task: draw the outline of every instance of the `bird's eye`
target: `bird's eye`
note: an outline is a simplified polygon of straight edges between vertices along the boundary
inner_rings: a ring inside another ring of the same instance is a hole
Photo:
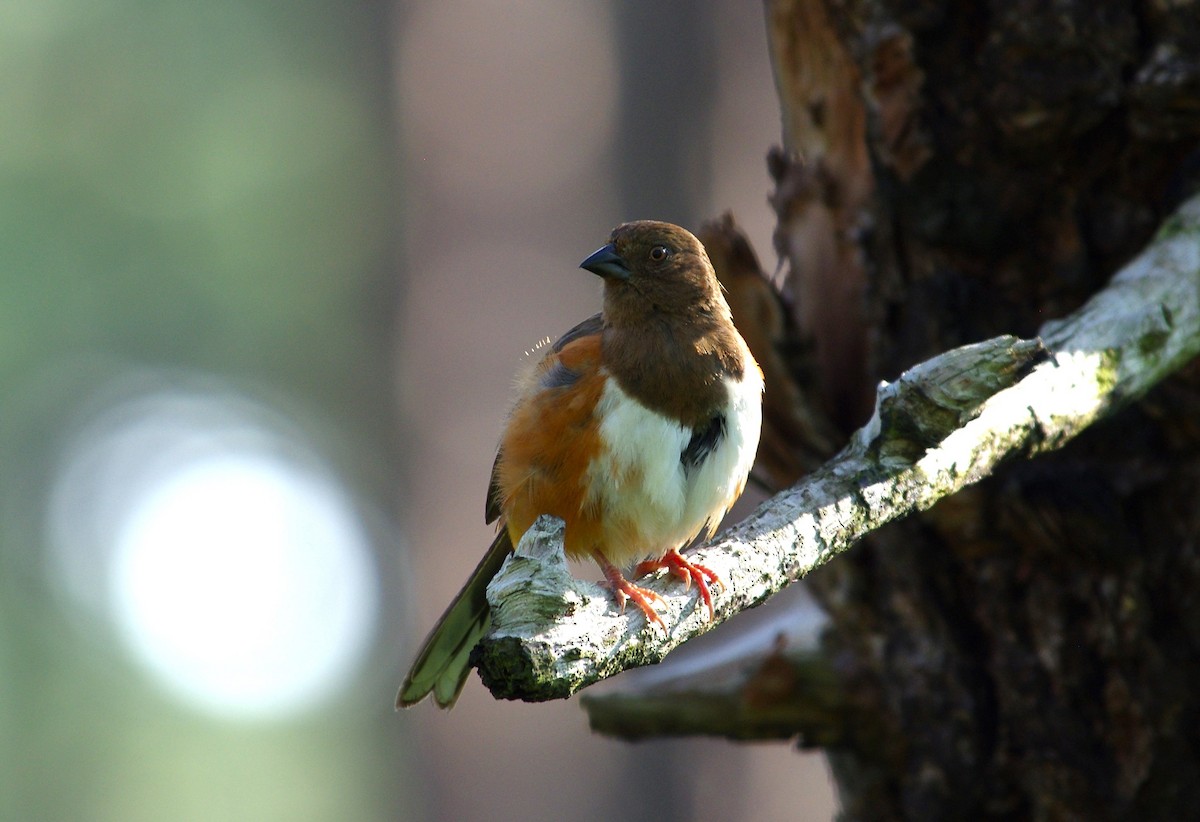
[[[670,255],[670,251],[666,246],[658,245],[651,248],[649,255],[650,259],[655,262],[660,262],[666,259]]]

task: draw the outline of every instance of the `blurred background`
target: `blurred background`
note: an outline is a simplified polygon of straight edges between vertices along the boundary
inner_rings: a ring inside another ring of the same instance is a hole
[[[592,736],[576,700],[540,705],[495,702],[473,677],[454,712],[392,710],[393,695],[415,648],[490,541],[482,503],[514,371],[524,351],[598,310],[600,283],[576,266],[622,220],[657,217],[690,227],[731,207],[771,269],[765,152],[780,130],[760,8],[731,0],[676,2],[337,2],[5,0],[0,6],[0,804],[2,820],[829,819],[834,807],[822,759],[787,746],[686,739],[630,745]]]

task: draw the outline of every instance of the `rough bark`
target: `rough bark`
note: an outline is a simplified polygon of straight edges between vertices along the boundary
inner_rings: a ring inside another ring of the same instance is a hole
[[[1200,375],[1194,365],[1057,454],[1010,466],[921,516],[891,526],[809,578],[832,620],[823,647],[844,687],[873,704],[871,745],[850,739],[828,747],[847,819],[1033,818],[1140,819],[1187,818],[1200,802],[1200,699],[1192,686],[1200,672],[1200,517],[1195,494],[1200,473]],[[864,362],[859,389],[939,351],[1002,332],[1026,336],[1046,320],[1075,310],[1136,252],[1179,199],[1195,189],[1200,116],[1200,10],[1195,2],[962,3],[897,0],[770,0],[767,17],[785,125],[811,109],[812,101],[794,88],[840,89],[851,76],[865,115],[861,135],[827,129],[803,142],[784,129],[783,163],[774,163],[779,237],[802,237],[813,230],[792,192],[797,174],[831,176],[823,192],[863,183],[806,150],[813,143],[845,141],[844,154],[864,142],[871,161],[869,202],[842,222],[858,228],[851,241],[864,260]],[[794,279],[837,279],[802,243],[779,243],[790,264],[793,293],[820,293],[823,286]],[[838,339],[810,326],[825,361],[839,362]],[[825,26],[814,26],[812,5],[824,8]],[[831,34],[839,45],[813,48],[813,41]]]

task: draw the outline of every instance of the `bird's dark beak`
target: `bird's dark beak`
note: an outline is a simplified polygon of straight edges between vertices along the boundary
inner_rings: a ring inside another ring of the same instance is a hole
[[[628,280],[631,274],[630,270],[624,261],[617,253],[611,242],[596,251],[581,263],[580,267],[602,277],[623,280]]]

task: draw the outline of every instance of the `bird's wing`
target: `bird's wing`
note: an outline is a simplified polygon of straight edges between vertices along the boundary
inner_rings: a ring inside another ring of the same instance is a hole
[[[603,316],[600,312],[578,324],[561,336],[551,347],[552,352],[559,352],[568,344],[579,338],[600,333],[603,329]]]
[[[533,383],[538,388],[553,387],[556,379],[561,380],[563,375],[555,373],[555,367],[559,362],[559,355],[567,345],[582,338],[599,334],[603,328],[603,314],[597,313],[573,327],[547,348],[532,371],[536,378]],[[493,464],[487,495],[485,513],[485,521],[490,524],[496,520],[502,512],[502,502],[499,485],[499,469],[503,455],[499,450]],[[518,403],[524,398],[519,396]]]

